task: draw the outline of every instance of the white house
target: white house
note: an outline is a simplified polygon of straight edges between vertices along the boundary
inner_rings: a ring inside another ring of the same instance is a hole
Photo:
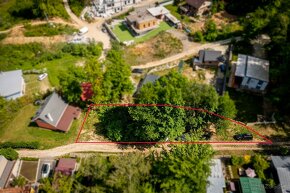
[[[115,13],[117,13],[123,10],[124,8],[137,3],[142,1],[140,0],[93,0],[93,5],[95,9],[99,16],[103,16],[105,17],[111,15]]]
[[[211,175],[207,178],[208,184],[206,190],[207,193],[222,193],[224,192],[224,188],[226,187],[225,183],[225,179],[223,173],[221,161],[220,159],[212,159],[211,161],[211,165],[210,167],[211,171]]]
[[[0,96],[4,97],[4,98],[9,100],[18,98],[24,95],[25,91],[25,83],[22,75],[22,70],[16,70],[12,71],[0,72]]]
[[[254,91],[264,91],[266,88],[269,82],[269,61],[250,56],[245,55],[241,54],[238,54],[238,58],[235,71],[235,76],[234,81],[235,85],[243,89],[253,90]]]

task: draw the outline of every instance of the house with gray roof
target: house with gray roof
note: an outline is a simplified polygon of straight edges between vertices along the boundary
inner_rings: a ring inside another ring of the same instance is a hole
[[[9,183],[9,181],[11,174],[15,161],[11,161],[7,160],[4,156],[0,155],[0,189],[7,187],[7,186]]]
[[[210,168],[211,170],[211,175],[207,178],[208,183],[206,192],[209,193],[224,193],[224,188],[226,188],[225,179],[223,173],[221,161],[220,159],[212,159]]]
[[[47,97],[42,105],[35,115],[32,120],[32,122],[34,122],[40,127],[52,130],[62,131],[63,132],[67,132],[69,129],[74,119],[78,118],[80,114],[80,109],[69,105],[63,101],[63,100],[58,94],[54,92],[54,93]]]
[[[16,99],[24,95],[25,91],[25,83],[22,75],[22,70],[16,70],[12,71],[0,72],[0,96],[4,97],[4,98],[9,100],[12,99]]]
[[[272,161],[272,165],[274,168],[276,172],[279,182],[279,183],[275,188],[275,193],[290,193],[290,156],[271,156]]]
[[[201,50],[200,49],[198,58],[199,59],[195,60],[194,64],[197,65],[214,66],[216,66],[216,68],[221,61],[222,63],[224,59],[221,51],[211,50]]]
[[[235,67],[234,86],[234,87],[238,87],[242,89],[244,89],[261,92],[265,90],[269,82],[269,62],[270,61],[246,55],[240,54],[238,54],[238,59]]]

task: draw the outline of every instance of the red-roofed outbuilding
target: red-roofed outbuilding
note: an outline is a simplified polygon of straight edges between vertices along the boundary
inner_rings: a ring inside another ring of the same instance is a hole
[[[81,96],[81,100],[84,101],[91,99],[93,95],[92,84],[88,82],[85,82],[81,84],[82,92]]]

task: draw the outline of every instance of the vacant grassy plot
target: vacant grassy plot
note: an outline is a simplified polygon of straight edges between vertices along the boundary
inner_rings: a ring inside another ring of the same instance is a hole
[[[58,77],[63,73],[61,72],[67,71],[72,67],[80,60],[81,60],[81,57],[78,57],[69,55],[65,55],[65,56],[59,59],[56,59],[51,61],[47,61],[43,63],[38,66],[39,69],[46,68],[47,68],[48,76],[50,84],[55,87],[58,86],[59,86],[59,79]]]
[[[0,142],[11,141],[38,141],[41,145],[41,149],[45,149],[54,147],[71,143],[73,143],[77,135],[78,130],[80,126],[82,119],[75,120],[72,125],[68,133],[64,133],[53,131],[48,130],[40,128],[35,125],[30,123],[31,118],[34,116],[39,107],[31,104],[22,108],[6,128],[0,134]]]
[[[145,42],[125,48],[124,57],[127,62],[131,65],[137,65],[160,59],[182,52],[183,46],[180,40],[174,37],[169,33],[165,31],[161,32],[156,36]]]
[[[165,31],[171,28],[167,23],[162,21],[157,29],[155,29],[145,34],[146,35],[138,36],[134,37],[123,23],[117,24],[119,25],[114,26],[114,29],[112,30],[117,37],[118,37],[121,42],[127,41],[134,40],[135,43],[138,43],[143,42],[150,39],[158,34],[163,31]]]
[[[63,35],[68,34],[72,34],[78,30],[72,27],[72,26],[60,24],[55,24],[49,23],[51,24],[30,25],[25,25],[25,29],[24,34],[26,37],[30,37],[45,36]]]

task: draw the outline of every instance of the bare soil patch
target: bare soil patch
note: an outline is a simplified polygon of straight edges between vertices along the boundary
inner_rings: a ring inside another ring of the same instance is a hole
[[[181,41],[177,38],[173,37],[170,33],[164,32],[158,35],[150,40],[140,44],[127,48],[126,48],[124,57],[125,57],[126,62],[127,60],[130,65],[137,65],[149,62],[171,56],[172,55],[182,52],[182,46],[183,48]]]

